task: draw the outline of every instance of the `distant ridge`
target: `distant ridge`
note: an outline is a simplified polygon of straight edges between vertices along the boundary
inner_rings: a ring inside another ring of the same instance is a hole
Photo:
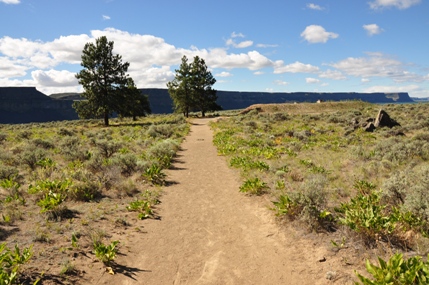
[[[68,120],[79,119],[72,106],[73,101],[82,99],[78,93],[61,93],[48,96],[39,91],[34,87],[0,87],[0,123],[10,123],[14,124],[18,123],[41,122]],[[303,102],[315,102],[319,100],[328,101],[359,100],[366,101],[372,103],[410,103],[414,102],[407,93],[343,93],[339,92],[333,93],[302,92],[282,93],[221,91],[217,91],[218,98],[217,102],[224,110],[243,109],[254,104],[282,103]],[[173,112],[173,105],[167,89],[155,88],[145,88],[141,89],[141,93],[148,95],[153,114],[164,114]]]

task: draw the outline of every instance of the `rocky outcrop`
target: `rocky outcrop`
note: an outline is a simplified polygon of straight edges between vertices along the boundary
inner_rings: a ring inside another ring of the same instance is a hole
[[[400,126],[400,124],[390,117],[385,111],[381,109],[378,114],[375,120],[374,126],[377,128],[380,127],[385,127],[392,128],[395,126]]]
[[[378,128],[387,127],[391,129],[392,128],[396,126],[400,126],[400,124],[395,120],[390,117],[387,112],[382,109],[380,109],[376,118],[369,118],[364,121],[365,122],[360,123],[357,119],[353,119],[352,122],[351,121],[354,130],[360,127],[361,127],[367,132],[373,132]],[[403,135],[403,133],[399,131],[390,133],[398,135]]]

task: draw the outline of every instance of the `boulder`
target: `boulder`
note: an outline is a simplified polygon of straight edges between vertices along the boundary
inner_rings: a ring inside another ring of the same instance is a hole
[[[385,127],[392,128],[395,126],[400,126],[400,124],[389,116],[384,110],[380,109],[380,110],[376,118],[374,125],[376,128],[381,127]]]
[[[375,125],[371,122],[372,123],[369,123],[365,126],[363,127],[364,131],[368,132],[372,132],[376,129]]]

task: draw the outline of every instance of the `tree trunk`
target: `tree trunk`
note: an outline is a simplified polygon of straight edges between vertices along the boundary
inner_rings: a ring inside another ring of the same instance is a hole
[[[104,122],[105,126],[109,126],[109,118],[108,113],[106,110],[104,113]]]

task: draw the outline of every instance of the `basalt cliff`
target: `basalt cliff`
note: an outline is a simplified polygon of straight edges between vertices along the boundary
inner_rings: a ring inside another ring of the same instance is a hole
[[[76,113],[72,107],[73,101],[81,99],[78,93],[69,93],[55,94],[48,96],[40,92],[34,87],[0,87],[0,124],[12,124],[36,122],[44,122],[79,119]],[[254,92],[217,91],[218,98],[217,103],[225,110],[242,109],[254,104],[316,102],[319,100],[326,101],[359,100],[375,103],[410,103],[414,102],[407,93],[327,93],[305,92],[280,93]],[[145,88],[140,89],[142,93],[148,95],[153,114],[173,113],[172,101],[168,93],[167,89]]]

